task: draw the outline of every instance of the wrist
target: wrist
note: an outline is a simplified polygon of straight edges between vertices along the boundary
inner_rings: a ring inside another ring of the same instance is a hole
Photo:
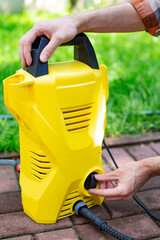
[[[152,176],[156,176],[160,175],[160,157],[154,157],[152,160],[152,167],[153,165],[152,169],[153,167],[152,172]]]
[[[77,34],[83,32],[88,31],[86,30],[87,28],[87,24],[88,26],[87,22],[88,20],[86,16],[88,13],[84,14],[86,13],[77,13],[79,14],[71,15],[71,17],[73,22],[74,22],[77,32]]]
[[[160,157],[154,157],[152,158],[148,158],[141,161],[139,162],[141,162],[141,166],[140,167],[144,168],[145,173],[147,174],[150,179],[151,177],[160,175]]]

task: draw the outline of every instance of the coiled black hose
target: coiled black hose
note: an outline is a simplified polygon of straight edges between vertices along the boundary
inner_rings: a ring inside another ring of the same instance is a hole
[[[104,222],[101,228],[101,230],[105,231],[107,233],[117,239],[122,240],[132,240],[134,239],[121,233],[107,225],[107,224],[108,223]]]
[[[81,215],[88,219],[96,226],[102,231],[104,231],[108,234],[117,239],[122,240],[134,240],[134,239],[119,232],[112,228],[113,227],[108,226],[107,222],[103,221],[100,217],[97,216],[89,210],[87,204],[82,201],[77,201],[73,207],[74,212],[75,210],[76,215]]]

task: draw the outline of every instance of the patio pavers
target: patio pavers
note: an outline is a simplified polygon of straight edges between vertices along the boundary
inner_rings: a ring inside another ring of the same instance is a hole
[[[17,240],[87,240],[113,240],[114,238],[100,231],[87,220],[81,217],[73,216],[60,220],[55,224],[38,224],[24,214],[21,202],[21,197],[20,188],[18,182],[17,174],[12,166],[0,166],[0,239]],[[148,216],[133,199],[125,200],[110,202],[106,201],[100,206],[96,206],[92,208],[92,211],[107,221],[110,226],[123,233],[137,240],[152,240],[150,239],[159,240],[160,238],[160,223]],[[115,157],[119,166],[125,163],[139,160],[143,158],[158,156],[160,153],[160,143],[156,137],[156,142],[149,142],[147,137],[147,142],[137,144],[134,138],[134,143],[124,145],[124,138],[122,146],[119,143],[119,147],[112,142],[111,147],[111,151]],[[160,176],[151,179],[142,187],[136,195],[144,204],[158,216],[160,217]],[[102,161],[106,172],[115,169],[105,149],[102,150],[103,157]]]

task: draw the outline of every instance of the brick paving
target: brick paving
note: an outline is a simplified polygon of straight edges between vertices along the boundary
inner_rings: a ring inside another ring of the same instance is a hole
[[[21,202],[21,194],[17,176],[12,166],[0,166],[0,239],[17,240],[95,240],[113,240],[114,238],[100,231],[96,228],[87,220],[81,217],[73,216],[60,220],[55,224],[38,224],[23,213],[23,208]],[[160,223],[150,218],[137,204],[133,199],[127,200],[109,202],[105,200],[101,206],[96,206],[92,208],[92,211],[108,222],[109,225],[119,231],[137,240],[160,240]],[[143,143],[138,139],[137,143],[135,137],[133,143],[126,142],[123,137],[123,144],[118,143],[116,138],[116,145],[110,138],[111,151],[117,160],[119,166],[127,162],[137,161],[143,158],[157,156],[160,154],[160,142],[156,135],[156,142],[149,143],[149,138],[145,143],[145,137]],[[136,195],[154,214],[160,217],[160,176],[151,179],[142,187]],[[106,172],[113,170],[114,167],[105,149],[102,150],[102,161]]]

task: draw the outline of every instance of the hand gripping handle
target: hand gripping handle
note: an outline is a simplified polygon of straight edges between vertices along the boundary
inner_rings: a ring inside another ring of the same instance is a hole
[[[99,69],[99,68],[96,56],[93,47],[88,38],[84,33],[79,33],[81,34],[76,35],[71,41],[64,43],[60,46],[74,46],[74,59],[84,63],[94,69]],[[49,40],[46,36],[42,35],[42,36],[36,38],[36,39],[32,45],[31,53],[32,59],[32,64],[23,68],[25,70],[31,74],[35,77],[43,76],[44,75],[48,74],[48,62],[42,63],[39,58],[42,51],[47,44],[48,44]]]

